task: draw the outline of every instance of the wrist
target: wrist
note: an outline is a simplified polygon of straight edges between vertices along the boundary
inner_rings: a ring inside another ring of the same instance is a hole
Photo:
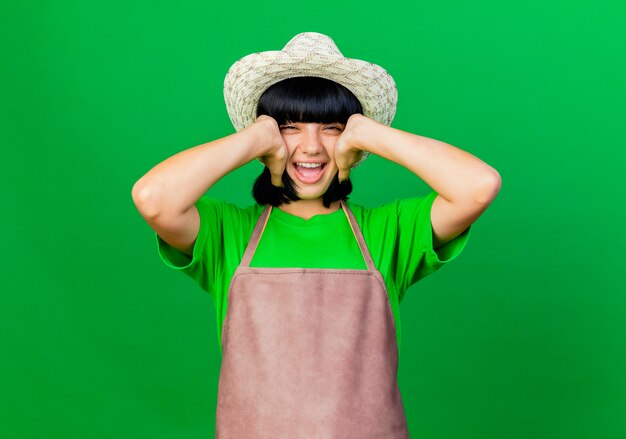
[[[247,127],[239,133],[242,137],[243,140],[250,155],[250,160],[256,159],[268,155],[274,150],[275,136],[278,131],[278,127],[276,122],[274,119],[267,116],[260,116],[257,121]]]
[[[380,126],[384,126],[373,119],[360,114],[354,114],[348,119],[347,126],[350,131],[350,139],[349,143],[351,148],[372,153],[376,153],[374,149],[376,144],[375,137]]]
[[[258,124],[257,151],[257,158],[276,153],[283,144],[279,126],[276,120],[269,116],[263,115],[259,117],[254,125]]]

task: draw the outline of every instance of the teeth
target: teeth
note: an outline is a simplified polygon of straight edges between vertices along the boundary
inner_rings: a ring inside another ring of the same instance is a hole
[[[312,163],[300,162],[295,164],[298,166],[299,166],[307,168],[315,168],[320,167],[323,165],[320,163]]]

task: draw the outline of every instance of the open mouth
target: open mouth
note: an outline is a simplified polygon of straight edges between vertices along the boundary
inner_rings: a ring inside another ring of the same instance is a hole
[[[324,174],[324,170],[326,166],[326,163],[306,162],[295,162],[294,166],[297,176],[300,181],[304,183],[311,184],[318,182]]]

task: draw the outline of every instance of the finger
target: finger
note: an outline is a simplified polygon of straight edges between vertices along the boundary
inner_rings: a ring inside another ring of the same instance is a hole
[[[336,162],[338,169],[338,178],[340,183],[341,183],[348,179],[350,174],[352,161],[348,155],[344,154],[339,154],[336,158]]]
[[[342,183],[348,179],[349,177],[350,171],[350,167],[343,167],[339,169],[338,176],[339,182]]]
[[[282,181],[282,174],[278,174],[274,172],[270,171],[271,177],[271,182],[273,186],[280,187],[284,187],[284,185]]]
[[[272,185],[278,187],[284,187],[283,181],[282,180],[282,176],[284,171],[284,167],[273,165],[275,166],[268,167],[270,171]]]
[[[277,187],[284,188],[284,184],[282,180],[282,176],[278,176],[272,175],[272,180],[271,178],[272,185]]]

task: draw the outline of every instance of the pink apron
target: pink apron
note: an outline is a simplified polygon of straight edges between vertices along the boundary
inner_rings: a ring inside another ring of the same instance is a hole
[[[409,437],[403,404],[397,380],[398,354],[394,322],[384,281],[375,267],[356,220],[348,207],[342,202],[342,207],[348,218],[367,266],[368,270],[336,269],[256,268],[249,266],[271,211],[271,206],[267,206],[258,220],[240,265],[235,272],[228,295],[228,307],[222,334],[222,360],[220,372],[216,418],[216,439],[332,439],[404,439]]]

